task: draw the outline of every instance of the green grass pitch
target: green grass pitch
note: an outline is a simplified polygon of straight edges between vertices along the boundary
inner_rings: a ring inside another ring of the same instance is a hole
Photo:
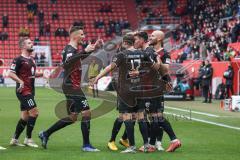
[[[116,109],[98,118],[91,121],[91,143],[102,151],[97,153],[88,153],[81,151],[82,141],[82,136],[80,128],[80,123],[78,122],[61,130],[50,137],[48,148],[47,150],[42,149],[41,147],[36,149],[27,147],[10,147],[9,144],[10,139],[13,134],[17,122],[19,118],[19,103],[16,98],[14,88],[0,88],[0,145],[8,148],[6,149],[8,150],[0,151],[0,160],[87,160],[171,160],[238,160],[240,156],[240,130],[236,130],[186,119],[184,118],[178,118],[168,115],[167,115],[178,137],[182,142],[182,147],[173,153],[160,152],[150,153],[124,154],[119,153],[124,148],[117,143],[120,151],[114,152],[110,151],[106,146],[110,136],[113,122],[117,114]],[[38,132],[47,128],[57,120],[57,118],[54,113],[55,104],[64,99],[63,95],[59,94],[52,90],[44,88],[36,88],[36,100],[40,113],[33,134],[33,138],[40,146],[40,142],[37,136]],[[182,108],[219,115],[219,117],[210,117],[198,114],[191,114],[192,117],[233,126],[240,127],[240,113],[235,113],[223,111],[219,108],[219,102],[215,100],[213,104],[205,104],[204,106],[198,98],[195,102],[166,102],[166,106]],[[89,98],[89,103],[93,108],[99,105],[104,100]],[[137,146],[139,147],[143,144],[136,124],[135,129]],[[181,117],[188,116],[188,113],[166,108],[166,112],[174,113],[184,115]],[[166,149],[169,144],[169,138],[165,133],[164,135],[163,145]],[[117,138],[118,141],[123,132],[123,128],[122,128]],[[22,143],[25,136],[25,130],[20,139]],[[108,103],[108,105],[113,105],[115,104]]]

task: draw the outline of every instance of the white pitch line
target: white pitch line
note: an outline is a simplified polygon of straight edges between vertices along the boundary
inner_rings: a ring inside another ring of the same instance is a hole
[[[218,118],[221,116],[217,115],[204,112],[192,111],[191,112],[192,113],[208,116],[210,117],[214,117]],[[190,111],[191,110],[177,108],[173,107],[165,106],[165,108],[174,110],[186,112],[190,113]]]
[[[201,119],[190,117],[184,115],[184,118],[188,118],[186,119],[191,120],[204,123],[210,124],[223,127],[237,130],[240,130],[240,127],[236,127],[220,123],[209,121]],[[166,114],[176,116],[180,116],[181,118],[181,115],[176,114],[168,112],[163,112]]]

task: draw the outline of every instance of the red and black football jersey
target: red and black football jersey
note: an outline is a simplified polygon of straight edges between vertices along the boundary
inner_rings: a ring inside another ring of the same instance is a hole
[[[81,63],[81,53],[78,53],[78,50],[72,46],[71,45],[67,45],[62,52],[62,60],[64,71],[64,79],[63,86],[66,86],[72,89],[80,89],[81,85],[81,76],[82,72]]]
[[[147,47],[144,51],[148,56],[149,54],[149,56],[152,60],[156,62],[157,61],[156,57],[157,59],[157,55],[159,55],[161,59],[162,63],[166,64],[170,64],[171,62],[171,58],[167,52],[167,51],[162,48],[162,49],[156,52],[153,47],[149,46],[151,47]]]
[[[171,58],[167,51],[162,48],[161,50],[157,51],[157,53],[160,57],[162,62],[165,64],[170,64],[171,62]]]
[[[29,57],[18,56],[20,57],[16,57],[13,61],[10,68],[10,71],[15,73],[24,83],[24,87],[21,93],[21,94],[25,96],[26,95],[30,95],[30,94],[34,95],[35,89],[34,82],[35,84],[35,79],[36,67],[35,62],[32,57],[27,58]],[[18,88],[20,84],[18,83],[17,82],[16,88]]]

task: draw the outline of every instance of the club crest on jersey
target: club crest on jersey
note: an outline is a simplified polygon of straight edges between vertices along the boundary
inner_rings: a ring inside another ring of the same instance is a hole
[[[10,68],[10,69],[15,70],[16,66],[16,64],[12,64]]]
[[[73,53],[68,53],[66,56],[66,62],[72,55],[73,57]]]
[[[32,75],[35,75],[35,68],[33,67],[32,66],[31,71]]]
[[[172,63],[171,62],[171,61],[168,57],[166,60],[167,65],[168,64]]]
[[[145,105],[146,108],[149,108],[151,103],[150,102],[146,102]]]

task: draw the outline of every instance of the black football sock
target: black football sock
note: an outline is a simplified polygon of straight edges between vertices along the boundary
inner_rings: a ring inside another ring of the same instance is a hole
[[[23,131],[25,127],[27,124],[27,122],[22,119],[21,118],[18,122],[18,124],[17,124],[15,132],[13,137],[14,139],[18,139],[20,135]]]
[[[123,140],[127,140],[127,132],[125,128],[123,135],[122,134],[122,138]]]
[[[173,130],[171,125],[168,120],[163,117],[161,117],[160,119],[159,117],[159,122],[160,128],[161,126],[168,135],[171,140],[177,139],[176,138],[176,136]]]
[[[96,89],[96,92],[98,98],[98,89]]]
[[[128,139],[127,135],[127,131],[125,127],[125,130],[122,136],[123,141],[124,140],[127,140]],[[133,126],[135,126],[135,122],[137,121],[133,120]]]
[[[28,119],[27,126],[27,128],[26,132],[27,138],[31,138],[32,136],[32,132],[34,128],[37,117],[32,117],[31,115]]]
[[[148,127],[146,121],[144,119],[140,119],[139,121],[138,119],[139,129],[140,130],[143,140],[144,144],[148,144]]]
[[[134,124],[132,120],[125,120],[124,123],[126,127],[127,135],[129,142],[130,146],[135,146],[134,130]]]
[[[159,129],[158,122],[158,118],[156,117],[152,117],[151,129],[150,136],[150,142],[148,142],[152,145],[155,145],[156,139],[157,134],[158,136],[158,127]]]
[[[93,97],[95,97],[95,91],[96,90],[92,89]]]
[[[151,132],[151,123],[148,121],[146,121],[147,125],[148,137],[150,140]]]
[[[81,129],[83,138],[83,145],[91,144],[90,143],[89,137],[90,133],[90,117],[82,117],[81,125]]]
[[[159,140],[161,143],[163,136],[163,128],[161,127],[157,127],[158,132],[156,133],[158,133],[156,137],[158,142]]]
[[[45,132],[46,136],[48,136],[48,137],[53,133],[65,127],[74,123],[69,117],[65,117],[67,118],[64,118],[58,121],[47,130]]]
[[[113,126],[112,130],[112,134],[111,137],[110,142],[115,141],[117,134],[118,134],[123,122],[121,119],[117,118],[116,119]]]

